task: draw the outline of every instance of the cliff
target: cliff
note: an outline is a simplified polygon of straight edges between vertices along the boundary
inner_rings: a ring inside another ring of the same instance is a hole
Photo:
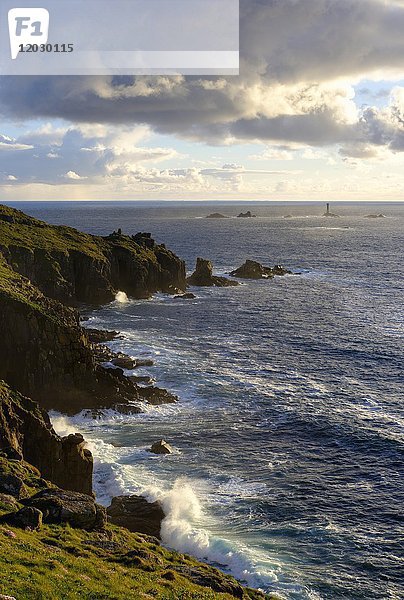
[[[157,245],[148,233],[130,237],[115,233],[106,238],[88,235],[71,228],[52,226],[32,218],[17,210],[0,205],[0,376],[19,391],[31,397],[45,407],[73,413],[84,408],[106,407],[140,400],[140,389],[132,382],[116,378],[96,364],[92,345],[79,323],[79,314],[71,307],[81,302],[96,304],[113,300],[118,289],[136,298],[145,297],[156,291],[176,292],[185,289],[185,264],[163,245]]]
[[[61,438],[54,432],[47,413],[40,409],[39,405],[28,398],[12,390],[5,382],[0,380],[0,451],[11,458],[23,459],[38,469],[43,477],[50,480],[55,484],[65,489],[92,494],[92,480],[93,460],[90,452],[84,448],[84,439],[79,435]]]
[[[135,402],[141,400],[156,404],[176,400],[165,390],[140,388],[119,369],[109,371],[98,364],[108,349],[94,346],[80,324],[76,306],[82,303],[99,304],[113,300],[118,290],[139,299],[158,291],[173,293],[186,289],[185,264],[162,245],[157,245],[148,233],[129,237],[117,232],[106,238],[88,235],[67,227],[50,226],[13,209],[0,205],[0,597],[53,599],[60,598],[189,598],[210,600],[238,598],[248,600],[265,598],[260,592],[244,588],[234,579],[190,557],[162,548],[156,538],[132,533],[107,523],[106,510],[96,504],[92,496],[92,457],[79,434],[60,437],[55,433],[44,407],[73,413],[85,408],[123,405],[122,410],[136,410]]]
[[[156,244],[149,234],[139,234],[130,236],[114,233],[107,237],[92,236],[64,226],[53,226],[28,216],[17,210],[0,205],[0,252],[13,270],[26,277],[47,296],[73,306],[78,303],[101,304],[111,301],[119,290],[134,298],[145,298],[156,292],[175,292],[185,289],[185,263],[178,258],[163,245]]]

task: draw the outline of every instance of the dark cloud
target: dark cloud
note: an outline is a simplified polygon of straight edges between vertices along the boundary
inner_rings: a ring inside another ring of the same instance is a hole
[[[365,114],[360,124],[354,125],[350,113],[352,109],[348,86],[338,83],[339,78],[369,76],[378,70],[404,72],[404,8],[401,4],[379,0],[241,0],[241,47],[242,67],[240,77],[219,78],[177,77],[110,78],[88,77],[2,77],[0,84],[0,110],[5,118],[61,118],[71,122],[131,124],[144,123],[162,133],[174,134],[218,144],[236,139],[305,143],[321,146],[338,143],[361,143],[364,135],[371,144],[390,144],[397,150],[401,143],[401,135],[393,142],[393,133],[370,114]]]

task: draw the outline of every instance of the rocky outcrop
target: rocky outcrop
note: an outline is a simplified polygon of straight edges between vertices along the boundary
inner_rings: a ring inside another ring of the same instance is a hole
[[[252,215],[251,211],[247,211],[246,213],[241,212],[238,216],[238,218],[254,218],[257,216],[253,214]]]
[[[151,503],[141,496],[120,496],[112,499],[111,505],[107,508],[108,520],[114,524],[119,526],[126,527],[129,531],[141,533],[159,538],[162,520],[166,517],[160,502],[155,502]]]
[[[48,415],[33,401],[12,390],[4,382],[0,381],[0,449],[7,455],[11,451],[15,452],[39,470],[42,476],[59,486],[69,490],[74,490],[88,494],[92,494],[92,481],[93,461],[91,452],[85,448],[84,439],[80,434],[72,435],[62,438],[57,435],[51,425]],[[24,496],[21,492],[22,484],[20,478],[10,473],[8,482],[9,488],[1,491],[20,497]]]
[[[178,397],[167,390],[163,388],[153,387],[147,387],[138,389],[141,399],[151,405],[155,406],[159,406],[165,404],[172,404],[178,402]]]
[[[24,508],[0,517],[0,523],[5,523],[9,525],[27,530],[38,530],[41,528],[43,521],[43,515],[41,511],[36,508],[32,507],[24,507]]]
[[[225,219],[229,218],[229,217],[217,212],[216,213],[212,213],[207,216],[206,218],[211,219]]]
[[[173,448],[163,439],[162,439],[153,444],[150,449],[150,452],[156,454],[172,454],[173,452]]]
[[[92,236],[68,227],[50,225],[32,218],[19,211],[0,205],[0,252],[12,269],[27,278],[46,295],[67,304],[74,305],[80,302],[92,304],[102,304],[113,300],[118,291],[123,291],[130,297],[145,298],[158,291],[174,293],[185,289],[185,264],[162,244],[156,244],[149,233],[130,236],[115,233],[107,237]]]
[[[174,296],[174,300],[175,299],[183,300],[196,299],[196,295],[190,292]]]
[[[197,258],[196,267],[194,272],[187,280],[188,285],[202,287],[226,287],[238,285],[238,283],[230,280],[225,277],[222,277],[213,275],[213,266],[210,261],[202,258]]]
[[[283,276],[288,274],[292,274],[292,272],[286,269],[282,265],[277,265],[273,267],[266,267],[258,262],[250,260],[247,260],[242,266],[235,270],[230,273],[231,276],[243,279],[270,279],[276,276]]]
[[[114,340],[119,337],[119,332],[115,331],[103,330],[94,329],[90,328],[86,328],[85,331],[90,342],[97,344],[103,343]]]
[[[47,489],[41,491],[28,499],[23,500],[22,503],[27,507],[38,510],[42,513],[42,519],[45,524],[58,524],[68,523],[70,526],[87,530],[104,530],[107,520],[105,508],[95,503],[93,498],[85,494],[57,489]]]

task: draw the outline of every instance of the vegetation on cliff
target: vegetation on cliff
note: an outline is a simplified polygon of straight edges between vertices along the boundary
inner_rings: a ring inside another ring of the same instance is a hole
[[[10,512],[23,508],[29,501],[29,497],[41,490],[52,489],[52,484],[42,479],[38,471],[25,462],[6,459],[0,455],[0,481],[10,475],[23,480],[25,489],[15,497],[9,493],[0,493],[0,593],[18,599],[53,600],[57,598],[70,599],[106,600],[134,598],[174,600],[229,600],[233,598],[256,600],[264,598],[263,594],[243,587],[235,580],[212,567],[201,563],[191,557],[162,548],[156,538],[132,533],[125,529],[108,524],[103,528],[90,531],[67,523],[55,524],[44,524],[35,530],[26,530],[9,524],[3,520]]]
[[[92,457],[79,433],[60,438],[53,429],[44,408],[73,412],[83,409],[123,404],[127,411],[136,399],[156,404],[176,401],[166,390],[147,388],[147,394],[120,369],[108,370],[102,366],[100,356],[108,355],[108,349],[94,346],[86,332],[80,326],[79,315],[74,306],[80,303],[100,304],[112,300],[118,290],[138,299],[159,291],[176,293],[186,289],[185,264],[162,245],[157,245],[148,233],[125,237],[119,231],[106,238],[88,235],[67,227],[50,226],[9,207],[0,207],[0,595],[21,599],[110,599],[137,598],[222,600],[234,598],[254,600],[265,597],[260,592],[244,588],[234,579],[190,557],[162,548],[157,538],[140,535],[107,523],[107,513],[92,498]]]
[[[164,246],[156,244],[149,234],[141,234],[130,236],[114,233],[107,237],[93,236],[65,226],[53,226],[28,216],[17,210],[0,205],[0,252],[13,270],[26,277],[46,295],[68,304],[74,304],[81,302],[92,304],[101,304],[113,300],[118,290],[123,291],[128,295],[139,298],[147,297],[158,291],[173,292],[185,289],[185,264]]]
[[[32,218],[17,210],[0,205],[0,376],[20,392],[33,398],[47,408],[53,408],[73,413],[84,408],[113,406],[139,400],[141,395],[135,382],[117,378],[96,364],[92,345],[79,323],[79,315],[71,306],[81,302],[96,304],[113,300],[117,291],[122,291],[133,297],[146,297],[157,291],[175,292],[185,289],[185,264],[163,245],[157,245],[148,233],[129,237],[117,232],[106,238],[86,234],[68,227],[53,226]]]

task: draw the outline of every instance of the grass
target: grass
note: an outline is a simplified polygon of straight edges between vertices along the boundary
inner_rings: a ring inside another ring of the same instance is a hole
[[[0,526],[0,594],[11,595],[19,600],[32,599],[44,600],[67,599],[95,600],[110,599],[132,599],[189,600],[230,600],[233,596],[196,585],[191,580],[177,572],[176,568],[203,569],[208,572],[214,569],[201,564],[192,558],[168,550],[148,540],[144,537],[110,525],[107,534],[89,533],[66,526],[45,526],[38,532],[27,532],[6,526]],[[244,599],[264,597],[246,589]]]

